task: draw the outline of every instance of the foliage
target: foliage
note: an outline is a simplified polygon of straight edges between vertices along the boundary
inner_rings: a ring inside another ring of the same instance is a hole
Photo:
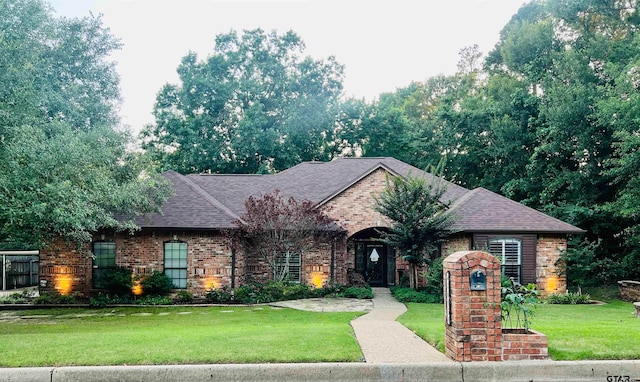
[[[581,293],[583,287],[593,287],[602,285],[611,278],[619,275],[619,265],[610,259],[604,258],[598,258],[601,242],[589,242],[586,240],[581,240],[574,239],[569,242],[568,249],[561,253],[560,260],[557,265],[560,272],[566,275],[570,285],[577,287],[579,293]]]
[[[537,301],[538,292],[535,284],[530,284],[524,286],[512,279],[502,284],[501,293],[501,303],[500,303],[503,326],[503,328],[520,329],[529,330],[531,323],[531,318],[534,314]]]
[[[142,305],[173,305],[174,301],[172,298],[166,296],[156,295],[146,295],[141,298],[134,301],[135,304]]]
[[[105,290],[107,294],[121,296],[126,296],[132,293],[131,289],[133,285],[132,276],[132,271],[125,267],[117,266],[106,270],[103,276],[97,281],[96,286],[97,288]]]
[[[573,293],[570,292],[566,294],[552,294],[544,298],[544,302],[548,304],[570,304],[574,305],[579,304],[591,304],[591,297],[589,294]]]
[[[139,282],[142,287],[143,294],[146,296],[163,296],[167,294],[175,288],[171,280],[167,275],[162,272],[158,271],[154,271],[150,274],[142,277]]]
[[[165,85],[158,94],[154,109],[155,123],[147,127],[142,135],[145,150],[165,168],[184,172],[243,173],[263,173],[283,170],[306,160],[330,159],[341,150],[341,139],[335,137],[339,130],[335,128],[339,117],[339,97],[342,92],[343,68],[332,56],[322,61],[302,56],[305,46],[301,38],[292,31],[281,34],[256,29],[243,31],[242,35],[234,31],[216,36],[214,51],[202,62],[193,51],[184,56],[177,70],[180,78],[180,85]]]
[[[443,275],[443,259],[444,258],[440,257],[432,262],[424,276],[425,278],[426,284],[423,290],[427,295],[438,296],[439,298],[433,302],[442,302],[444,298],[443,295],[444,286]]]
[[[343,292],[338,294],[339,297],[349,298],[362,299],[373,299],[374,295],[370,287],[348,287]]]
[[[370,287],[356,287],[339,284],[330,283],[325,285],[321,288],[315,288],[308,285],[285,282],[270,281],[266,283],[251,282],[240,286],[234,290],[226,286],[219,288],[213,288],[207,291],[205,298],[209,303],[224,304],[248,304],[265,303],[288,300],[322,297],[339,297],[363,299],[370,299],[374,297]]]
[[[0,128],[0,247],[15,249],[41,248],[55,237],[78,243],[90,241],[92,233],[101,228],[132,230],[137,228],[131,216],[140,213],[157,211],[169,193],[168,184],[155,174],[149,164],[127,148],[132,138],[120,129],[116,114],[119,97],[118,80],[114,63],[107,59],[121,45],[103,25],[101,17],[73,18],[56,18],[51,9],[40,0],[0,0],[0,29],[2,33],[0,51]],[[115,219],[117,213],[122,219]]]
[[[428,179],[409,176],[405,178],[390,176],[387,182],[387,187],[376,199],[375,209],[391,221],[391,226],[388,231],[381,231],[381,240],[387,244],[396,248],[402,259],[410,263],[410,287],[417,288],[417,267],[425,263],[429,264],[438,253],[440,244],[445,241],[449,234],[453,223],[453,216],[446,213],[448,206],[443,197],[446,190],[445,186],[434,176]]]
[[[31,302],[34,298],[31,291],[25,289],[20,292],[12,293],[8,295],[4,296],[0,296],[0,304],[27,304]]]
[[[131,298],[131,295],[111,295],[103,293],[99,293],[98,295],[89,299],[89,304],[91,307],[100,308],[110,305],[131,304],[134,302]]]
[[[417,290],[413,288],[406,287],[400,286],[395,286],[390,288],[393,295],[399,302],[406,303],[441,303],[443,300],[442,291],[438,294],[434,294],[427,291],[423,289]]]
[[[174,303],[181,304],[188,304],[193,302],[194,298],[193,294],[191,292],[183,290],[181,290],[176,293],[176,295],[173,299]]]
[[[37,297],[33,299],[33,303],[38,305],[43,304],[59,305],[62,304],[76,304],[76,298],[70,295],[63,295],[58,292],[43,292]]]
[[[232,246],[238,244],[243,246],[248,257],[266,261],[270,269],[272,279],[276,281],[285,281],[289,275],[289,266],[291,258],[295,255],[302,256],[303,252],[312,248],[323,242],[329,242],[342,232],[324,212],[316,207],[314,203],[308,200],[298,201],[292,197],[285,199],[278,189],[259,198],[252,196],[245,202],[245,212],[240,219],[234,223],[239,227],[231,233]]]

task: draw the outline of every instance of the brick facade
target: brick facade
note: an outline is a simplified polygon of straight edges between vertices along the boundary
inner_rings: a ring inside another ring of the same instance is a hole
[[[559,271],[558,263],[561,257],[561,253],[567,249],[567,238],[563,235],[548,235],[538,235],[536,251],[536,278],[537,288],[543,296],[551,294],[566,294],[567,290],[567,283],[566,276]]]
[[[365,229],[375,227],[389,227],[389,222],[385,217],[374,209],[375,201],[374,197],[382,192],[386,188],[387,182],[387,172],[381,168],[374,171],[348,188],[336,196],[323,206],[327,214],[337,222],[340,226],[346,230],[349,237]]]
[[[259,259],[248,260],[241,249],[232,252],[221,232],[212,230],[184,231],[176,229],[172,231],[144,229],[132,235],[126,234],[98,235],[93,239],[114,241],[116,245],[116,264],[131,269],[134,274],[146,274],[164,270],[163,243],[173,240],[186,242],[188,253],[188,289],[195,295],[201,295],[213,286],[238,286],[250,279],[263,280],[270,278],[270,271],[267,265]],[[375,199],[387,186],[388,172],[381,166],[333,197],[321,207],[331,217],[347,232],[345,237],[302,254],[302,282],[314,285],[322,285],[332,279],[338,283],[346,283],[348,270],[355,269],[355,253],[354,236],[368,230],[375,235],[373,228],[382,229],[390,226],[389,221],[374,209]],[[40,252],[40,275],[47,285],[45,289],[88,296],[91,292],[92,256],[91,243],[81,248],[69,247],[60,242],[56,242]],[[536,246],[536,274],[538,287],[544,294],[566,292],[566,279],[558,273],[556,264],[562,250],[567,248],[565,235],[539,235]],[[442,247],[442,255],[446,256],[454,252],[472,249],[473,233],[462,232],[453,235]],[[401,271],[408,269],[408,263],[396,256],[394,267],[388,274],[388,285],[398,284]],[[423,277],[418,281],[424,283]]]
[[[486,252],[462,251],[453,254],[444,259],[443,268],[445,287],[448,291],[445,296],[445,303],[448,309],[449,316],[445,326],[445,341],[446,355],[456,361],[462,362],[471,361],[502,361],[502,342],[500,296],[500,261]],[[486,290],[471,290],[470,275],[477,271],[481,271],[485,274]]]

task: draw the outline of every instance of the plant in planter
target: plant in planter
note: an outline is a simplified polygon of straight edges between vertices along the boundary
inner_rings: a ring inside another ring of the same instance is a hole
[[[530,320],[534,313],[538,298],[538,292],[535,284],[529,284],[525,286],[512,279],[508,279],[503,282],[501,290],[501,313],[503,325],[503,331],[506,329],[513,332],[519,332],[526,333],[529,331],[531,322]]]

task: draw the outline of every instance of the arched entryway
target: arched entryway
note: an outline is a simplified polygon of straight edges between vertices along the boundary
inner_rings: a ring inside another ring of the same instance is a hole
[[[354,247],[355,265],[355,271],[363,276],[371,286],[378,287],[385,287],[395,285],[396,279],[395,253],[394,248],[387,245],[380,240],[380,230],[384,230],[384,228],[370,228],[358,232],[349,238],[350,244]]]

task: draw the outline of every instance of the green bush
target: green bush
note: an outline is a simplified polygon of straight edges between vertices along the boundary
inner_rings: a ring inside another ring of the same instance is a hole
[[[125,296],[131,295],[132,281],[132,271],[125,267],[116,266],[118,267],[110,268],[96,281],[96,288],[103,289],[110,295]]]
[[[108,305],[127,304],[132,304],[133,301],[130,295],[126,295],[122,296],[99,293],[96,297],[91,297],[88,304],[92,307],[104,307]]]
[[[76,302],[75,297],[68,295],[62,295],[58,292],[44,292],[34,299],[33,302],[35,304],[75,304]]]
[[[186,304],[191,303],[194,299],[193,294],[187,291],[183,290],[177,292],[176,296],[174,298],[174,302],[180,304]]]
[[[146,296],[163,296],[167,294],[174,289],[173,283],[169,277],[162,272],[157,271],[153,271],[151,274],[144,277],[140,280],[140,284],[142,287],[143,294]]]
[[[546,297],[545,302],[549,304],[591,304],[591,296],[588,294],[570,293],[565,294],[552,294]]]
[[[430,294],[423,290],[417,290],[407,287],[400,286],[390,287],[393,296],[399,301],[403,303],[413,302],[418,303],[442,303],[442,294],[436,295]]]
[[[344,292],[340,293],[339,296],[347,298],[366,299],[371,299],[374,297],[372,291],[370,287],[349,287],[344,290]]]
[[[30,303],[33,298],[31,294],[28,290],[24,290],[21,292],[12,293],[6,296],[0,298],[0,304],[26,304]]]
[[[139,305],[173,305],[173,300],[170,298],[165,296],[153,295],[148,295],[134,301],[134,304]]]
[[[219,304],[227,304],[233,302],[234,294],[232,289],[227,286],[217,289],[213,288],[207,291],[205,295],[205,300],[210,303]]]

